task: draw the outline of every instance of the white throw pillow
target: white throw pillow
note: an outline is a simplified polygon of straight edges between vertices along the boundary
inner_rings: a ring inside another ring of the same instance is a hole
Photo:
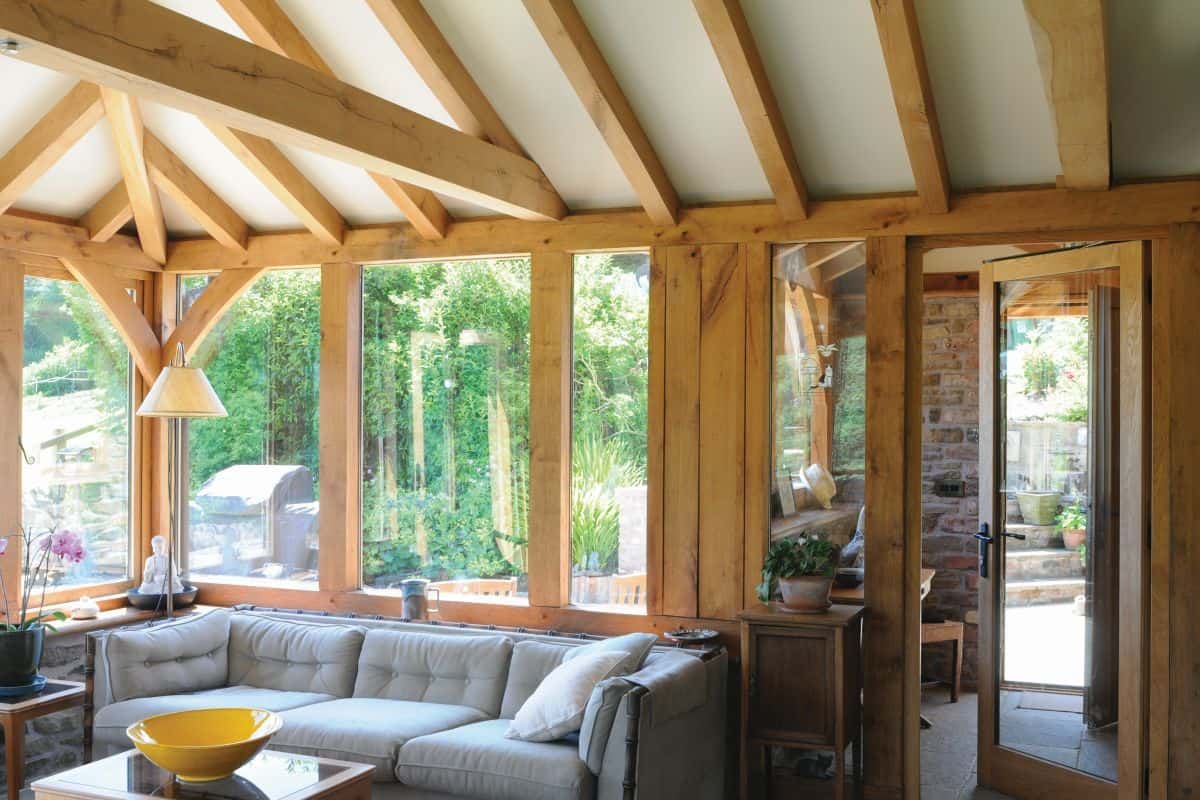
[[[538,742],[554,741],[580,729],[588,701],[595,686],[601,681],[609,677],[629,655],[624,651],[598,651],[567,660],[551,671],[517,712],[506,733],[507,738]]]

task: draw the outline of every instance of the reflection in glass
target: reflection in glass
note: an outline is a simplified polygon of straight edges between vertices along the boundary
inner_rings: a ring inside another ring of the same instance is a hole
[[[1118,478],[1119,271],[1111,269],[1001,283],[999,288],[998,331],[998,435],[1003,481],[998,498],[1006,531],[1025,539],[1003,538],[1004,590],[999,736],[1000,744],[1115,781],[1117,736]]]
[[[866,346],[865,250],[862,242],[777,245],[773,257],[772,308],[773,386],[773,464],[771,542],[811,535],[830,540],[843,548],[843,566],[863,567],[860,517],[865,496]],[[846,575],[848,584],[861,579],[861,575]]]
[[[317,578],[318,406],[320,331],[320,272],[316,269],[271,271],[235,302],[189,360],[204,371],[229,413],[226,418],[187,421],[188,505],[185,516],[187,566],[194,577],[212,576],[297,581],[314,587]],[[192,299],[197,287],[185,282],[182,295]]]
[[[647,441],[650,265],[648,253],[582,254],[574,258],[572,429],[571,601],[576,604],[645,608],[646,598]]]
[[[24,283],[23,402],[21,441],[25,458],[22,469],[23,524],[40,532],[50,528],[74,530],[83,536],[87,556],[78,564],[53,564],[48,586],[59,587],[127,579],[130,573],[130,527],[131,365],[127,349],[98,305],[80,284],[26,276]]]
[[[528,531],[530,260],[498,259],[481,261],[369,267],[364,270],[363,333],[362,559],[364,584],[377,588],[396,588],[405,577],[420,575],[432,580],[440,592],[489,599],[525,596]]]

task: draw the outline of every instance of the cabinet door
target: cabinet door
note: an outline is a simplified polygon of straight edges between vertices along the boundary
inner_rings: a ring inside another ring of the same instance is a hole
[[[837,688],[834,647],[834,631],[828,629],[751,626],[748,669],[750,676],[748,714],[750,738],[806,744],[832,744],[835,736],[835,695]]]

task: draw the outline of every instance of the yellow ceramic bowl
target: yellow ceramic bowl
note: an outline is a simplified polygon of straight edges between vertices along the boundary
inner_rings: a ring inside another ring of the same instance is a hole
[[[139,751],[158,766],[174,774],[182,781],[201,782],[225,778],[256,755],[280,728],[282,721],[277,714],[260,709],[246,708],[215,708],[168,713],[149,717],[127,727],[127,734]]]

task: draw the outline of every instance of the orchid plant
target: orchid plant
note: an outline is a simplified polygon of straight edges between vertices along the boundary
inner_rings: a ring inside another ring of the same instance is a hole
[[[86,557],[82,536],[69,530],[49,530],[39,534],[22,526],[19,533],[22,544],[24,582],[21,588],[21,600],[18,614],[14,615],[9,605],[8,593],[4,581],[4,571],[0,569],[0,591],[4,598],[4,622],[0,624],[0,631],[7,632],[25,630],[41,625],[54,630],[46,621],[51,620],[61,621],[68,617],[61,611],[44,612],[46,588],[53,558],[62,563],[78,564]],[[10,540],[18,534],[0,538],[0,557],[6,555]],[[36,609],[31,613],[31,601],[38,596]],[[39,595],[38,586],[39,581],[41,585]]]

